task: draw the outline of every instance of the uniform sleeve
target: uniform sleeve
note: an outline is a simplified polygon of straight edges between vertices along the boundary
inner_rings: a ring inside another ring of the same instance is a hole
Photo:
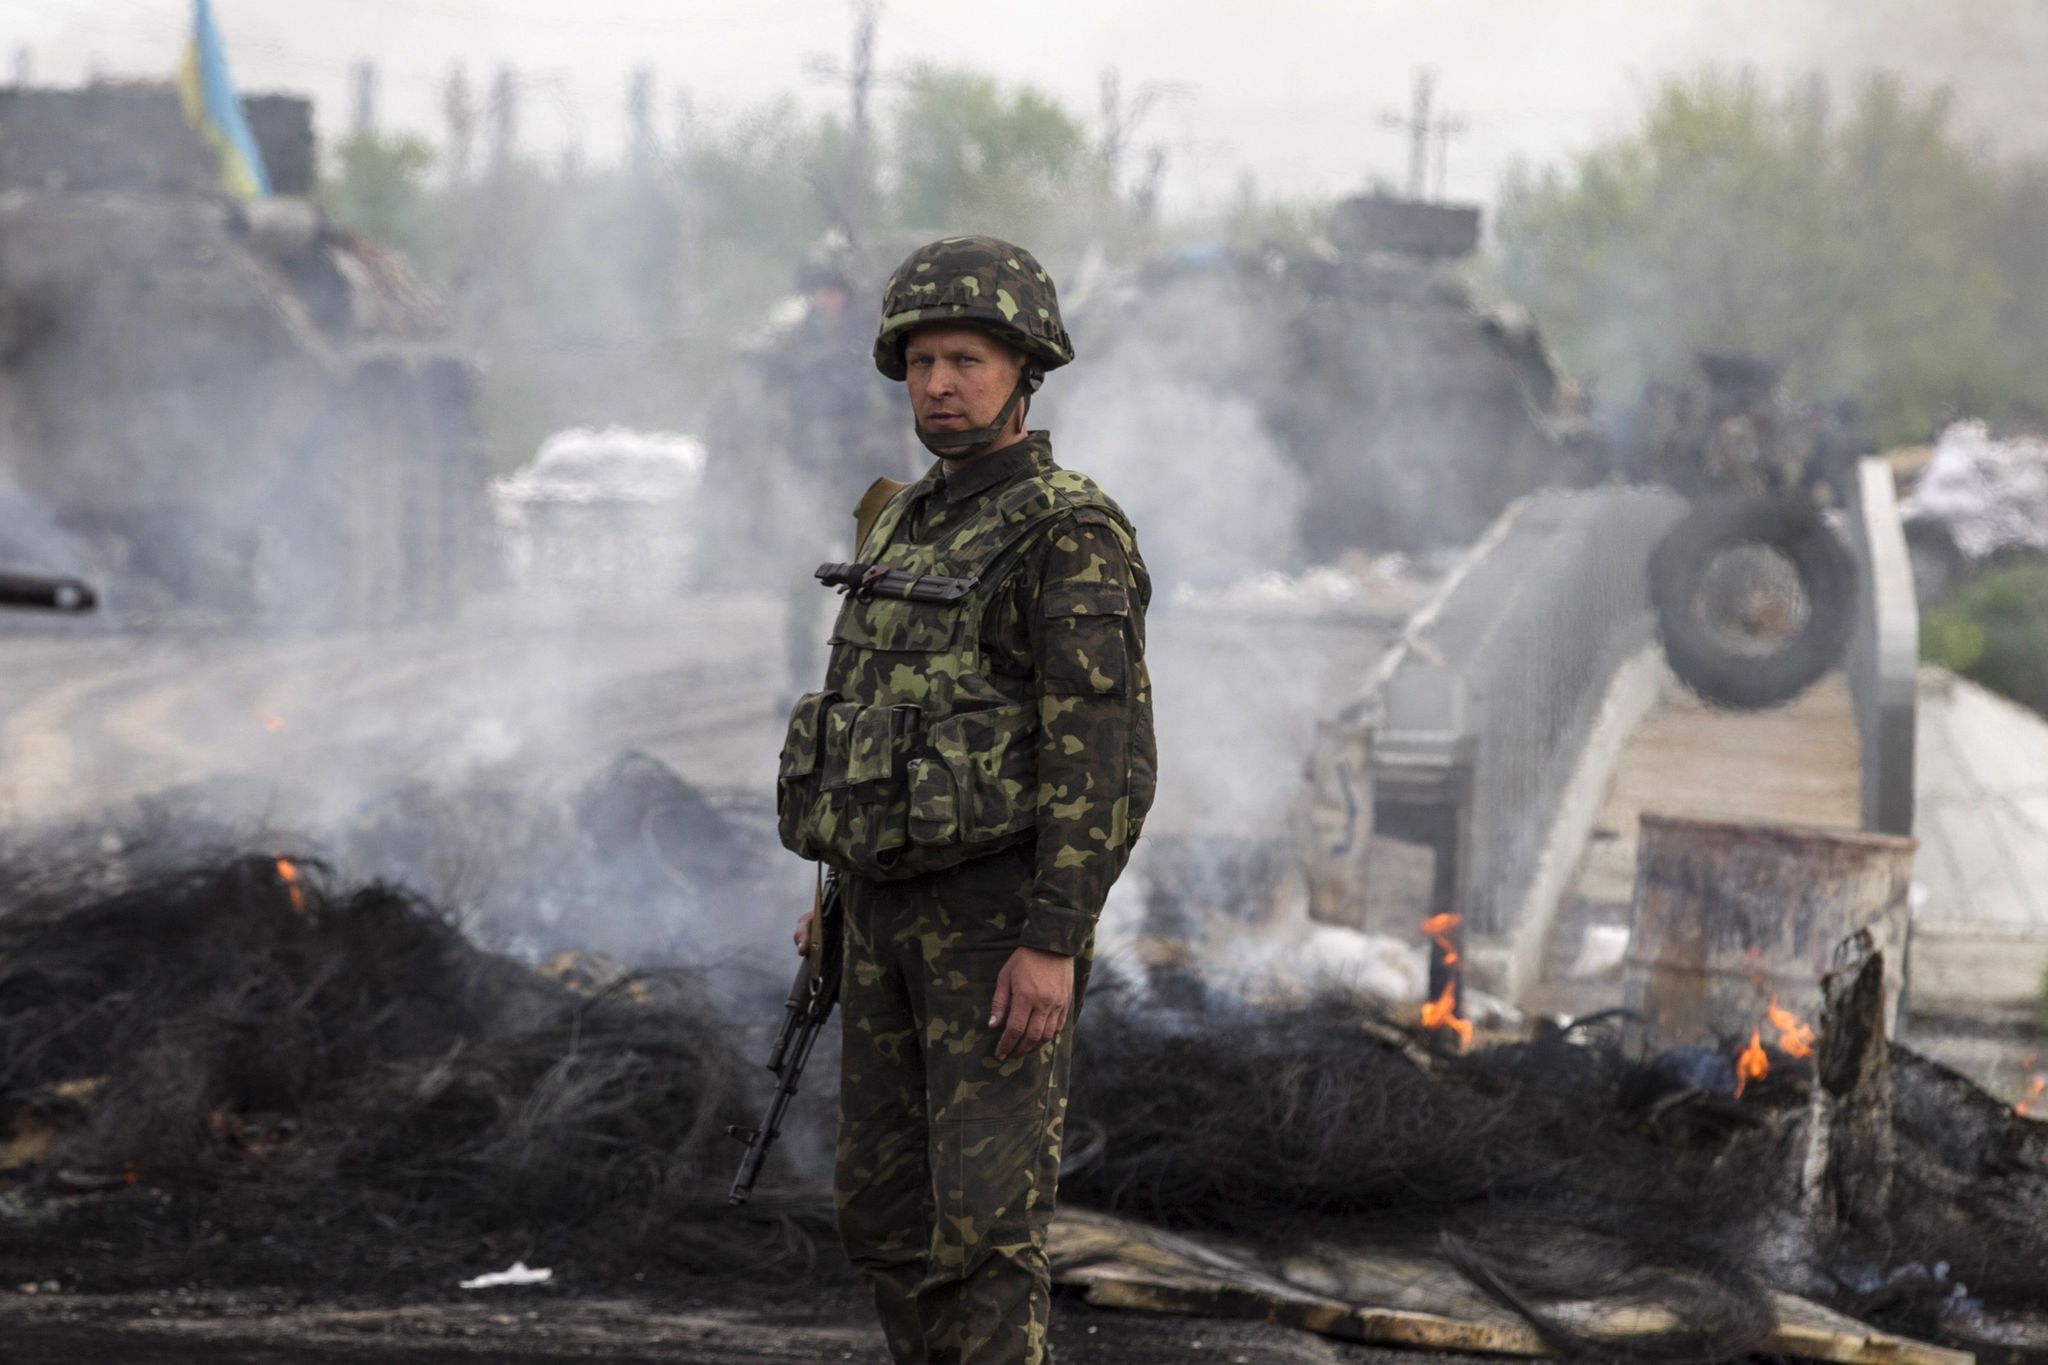
[[[1054,529],[1045,544],[1035,599],[1024,604],[1037,687],[1041,737],[1038,761],[1036,876],[1021,940],[1024,945],[1071,956],[1084,951],[1109,891],[1128,858],[1150,796],[1152,763],[1150,696],[1143,654],[1144,591],[1124,542],[1105,516],[1084,510]]]

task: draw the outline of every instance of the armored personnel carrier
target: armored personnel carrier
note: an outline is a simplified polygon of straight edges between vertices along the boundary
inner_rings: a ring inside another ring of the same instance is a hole
[[[211,149],[184,121],[170,86],[100,85],[78,90],[0,89],[0,473],[69,536],[86,542],[112,602],[129,611],[192,611],[231,619],[337,623],[398,621],[445,611],[473,571],[488,512],[468,361],[447,343],[440,303],[395,254],[329,224],[312,202],[313,132],[310,103],[277,95],[244,101],[273,182],[274,196],[245,203],[220,190]]]

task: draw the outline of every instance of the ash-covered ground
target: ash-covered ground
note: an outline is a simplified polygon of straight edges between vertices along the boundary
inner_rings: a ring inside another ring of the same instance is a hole
[[[45,1359],[87,1358],[119,1340],[121,1359],[451,1358],[880,1359],[860,1294],[833,1246],[822,1172],[832,1064],[822,1057],[772,1181],[741,1211],[723,1199],[738,1151],[723,1128],[752,1120],[767,1091],[755,1058],[781,983],[688,965],[632,970],[583,954],[534,964],[475,946],[441,906],[274,848],[197,850],[191,839],[129,828],[113,847],[79,833],[11,851],[0,903],[0,1097],[8,1119],[7,1188],[0,1191],[0,1315]],[[2048,1136],[1952,1075],[1894,1048],[1898,1160],[1885,1235],[1807,1246],[1785,1228],[1813,1071],[1784,1055],[1738,1099],[1696,1050],[1663,1050],[1621,1015],[1462,1054],[1350,997],[1265,1008],[1209,991],[1165,1009],[1111,973],[1084,1015],[1065,1202],[1272,1249],[1316,1240],[1441,1258],[1574,1355],[1585,1347],[1556,1305],[1586,1298],[1662,1310],[1672,1325],[1633,1353],[1727,1359],[1755,1350],[1774,1325],[1766,1287],[1792,1288],[1894,1329],[1951,1340],[1997,1342],[2047,1309]],[[1061,1320],[1074,1359],[1143,1360],[1215,1348],[1247,1361],[1370,1358],[1285,1333],[1079,1310]],[[554,1272],[547,1286],[464,1292],[459,1281],[520,1262]]]

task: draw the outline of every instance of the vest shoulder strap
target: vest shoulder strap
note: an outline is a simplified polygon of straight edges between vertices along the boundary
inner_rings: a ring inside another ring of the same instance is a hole
[[[1110,517],[1128,534],[1128,522],[1120,508],[1087,477],[1069,470],[1055,470],[1023,479],[1004,490],[966,522],[952,529],[935,571],[963,577],[984,577],[991,566],[1059,516],[1094,509]],[[856,554],[860,559],[880,559],[895,534],[907,507],[906,491],[913,486],[884,479],[872,486],[862,500],[862,509],[874,505],[874,515],[857,541]]]
[[[883,477],[875,480],[863,494],[853,513],[856,523],[856,536],[854,544],[855,559],[860,558],[870,535],[888,504],[911,485],[907,483]]]

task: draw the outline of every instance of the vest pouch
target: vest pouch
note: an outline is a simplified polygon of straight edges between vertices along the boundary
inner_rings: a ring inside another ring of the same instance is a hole
[[[919,709],[909,705],[869,705],[843,700],[835,693],[819,696],[815,768],[808,778],[809,801],[795,817],[793,834],[783,842],[802,855],[867,876],[882,878],[893,876],[907,841],[907,755],[920,741]]]
[[[785,847],[805,858],[817,859],[821,854],[807,837],[819,793],[818,767],[825,710],[839,699],[836,692],[805,693],[794,705],[778,762],[776,801],[778,834]]]
[[[909,792],[908,833],[914,843],[922,845],[944,845],[954,843],[958,832],[958,789],[951,769],[941,759],[917,758],[909,763]]]
[[[828,789],[888,782],[898,774],[899,762],[917,730],[917,707],[909,706],[864,705],[854,702],[837,702],[824,709],[823,786]]]
[[[1039,731],[1035,701],[949,715],[933,724],[928,731],[928,749],[951,779],[953,791],[953,829],[949,837],[928,842],[979,843],[1027,829],[1035,823],[1037,793],[1036,752]],[[914,791],[929,791],[933,798],[925,808],[933,830],[942,824],[943,785],[937,777],[920,774],[914,781]]]

